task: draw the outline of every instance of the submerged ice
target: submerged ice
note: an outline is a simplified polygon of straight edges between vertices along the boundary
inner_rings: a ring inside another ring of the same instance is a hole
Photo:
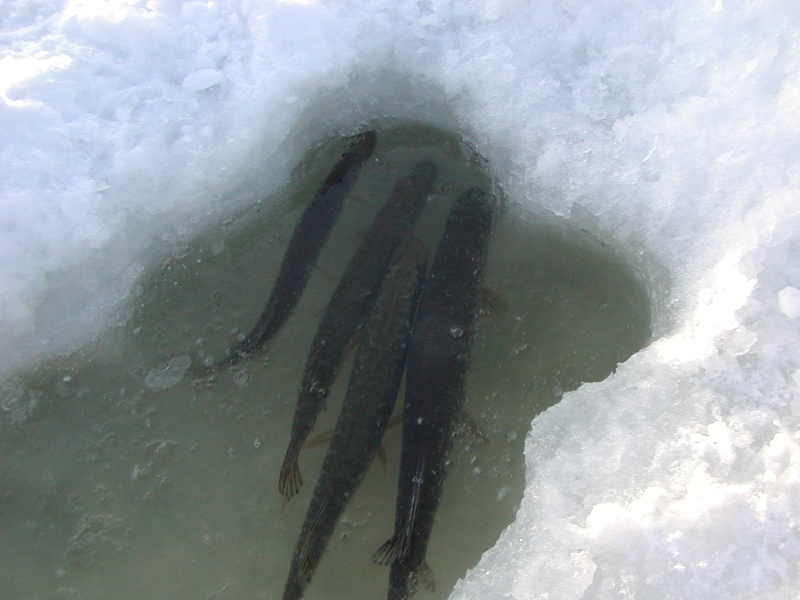
[[[793,3],[748,1],[583,3],[566,1],[418,2],[175,2],[16,3],[0,10],[0,158],[0,349],[3,353],[0,432],[5,446],[21,443],[17,429],[55,401],[33,387],[16,385],[20,372],[126,326],[142,302],[135,283],[145,270],[183,256],[194,239],[280,190],[300,157],[313,141],[372,118],[410,118],[459,133],[486,158],[503,191],[528,219],[565,216],[573,226],[621,249],[647,286],[653,307],[654,340],[603,381],[585,385],[536,418],[525,440],[526,488],[514,522],[453,591],[454,598],[794,597],[800,574],[800,478],[798,321],[800,140],[799,10]],[[109,514],[61,537],[139,551],[120,534],[123,527]],[[147,454],[134,485],[170,485],[166,455]],[[60,463],[41,467],[36,477],[53,499],[62,485]],[[99,431],[93,454],[122,451]],[[141,406],[128,392],[104,402]],[[74,384],[65,371],[54,389],[64,391]],[[22,485],[7,463],[6,480]],[[230,242],[208,242],[223,254]],[[181,353],[176,345],[158,367]]]

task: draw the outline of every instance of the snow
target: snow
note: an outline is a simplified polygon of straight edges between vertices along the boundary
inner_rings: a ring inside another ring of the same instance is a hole
[[[791,319],[796,319],[800,314],[800,290],[791,286],[787,286],[778,293],[778,300],[781,311],[788,317]]]
[[[527,488],[515,522],[456,587],[452,598],[795,598],[800,580],[800,324],[800,28],[800,4],[778,0],[648,1],[498,0],[291,0],[198,2],[115,0],[109,2],[26,0],[0,6],[0,349],[0,378],[89,342],[106,328],[123,322],[138,274],[167,255],[180,253],[189,239],[282,186],[297,159],[311,143],[374,118],[412,118],[460,133],[483,153],[510,198],[584,221],[591,230],[622,247],[651,290],[655,340],[604,381],[585,385],[536,419],[526,442]]]

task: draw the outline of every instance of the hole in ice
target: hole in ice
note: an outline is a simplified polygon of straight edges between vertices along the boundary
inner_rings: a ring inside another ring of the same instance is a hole
[[[305,358],[318,319],[349,257],[394,182],[424,156],[439,164],[439,180],[416,231],[434,252],[452,198],[471,184],[492,185],[485,162],[455,135],[411,124],[393,123],[379,131],[379,142],[321,255],[307,289],[294,314],[264,352],[231,371],[221,371],[213,383],[197,376],[197,371],[224,358],[226,349],[249,331],[264,304],[290,233],[304,204],[342,149],[337,139],[313,148],[296,168],[281,195],[258,202],[200,237],[142,279],[133,318],[91,347],[10,380],[2,391],[0,442],[3,512],[0,527],[5,543],[3,597],[47,597],[67,588],[85,597],[206,597],[223,588],[230,597],[279,598],[325,448],[307,448],[300,457],[307,486],[284,509],[277,483]],[[489,251],[485,294],[469,373],[466,409],[471,425],[458,433],[428,553],[437,584],[435,594],[421,588],[418,598],[443,598],[514,518],[524,485],[523,446],[532,418],[583,382],[602,380],[650,339],[650,310],[646,292],[620,254],[589,233],[508,197],[497,218]],[[386,464],[376,461],[342,518],[305,598],[385,598],[388,570],[369,561],[372,553],[392,534],[401,430],[397,426],[385,434]],[[346,387],[349,361],[333,388],[315,431],[332,428]],[[451,325],[453,337],[464,333],[458,325]]]

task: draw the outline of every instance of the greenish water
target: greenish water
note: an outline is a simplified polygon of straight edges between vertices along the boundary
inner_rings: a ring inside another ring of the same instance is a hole
[[[457,137],[426,129],[395,125],[379,133],[379,146],[348,201],[296,312],[263,354],[211,379],[202,376],[201,364],[222,358],[237,334],[248,332],[264,305],[285,246],[301,209],[342,149],[337,140],[312,150],[297,168],[281,197],[256,199],[250,208],[209,232],[143,277],[126,312],[126,326],[111,330],[94,345],[5,382],[0,421],[0,597],[12,599],[108,599],[279,598],[316,475],[325,453],[324,447],[306,449],[300,458],[306,484],[299,496],[285,505],[276,487],[303,365],[319,316],[360,238],[397,180],[422,158],[434,159],[441,169],[437,188],[416,230],[433,253],[452,199],[471,184],[491,185],[484,165]],[[443,598],[513,519],[525,485],[522,448],[533,417],[583,382],[601,380],[650,339],[650,311],[645,291],[616,253],[587,233],[553,219],[547,222],[508,198],[498,212],[487,268],[487,288],[470,370],[466,409],[484,436],[463,432],[457,440],[428,555],[438,585],[435,595],[421,590],[418,598]],[[392,534],[401,430],[395,427],[385,435],[386,464],[376,462],[348,508],[306,593],[307,599],[371,599],[385,597],[389,569],[371,564],[370,555]],[[159,390],[155,371],[182,356],[191,356],[192,366],[177,384]],[[352,351],[316,429],[332,429],[348,377]]]

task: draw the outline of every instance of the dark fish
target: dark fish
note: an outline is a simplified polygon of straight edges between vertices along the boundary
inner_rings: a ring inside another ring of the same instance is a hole
[[[307,284],[319,254],[342,209],[343,203],[354,185],[364,164],[371,155],[376,144],[376,134],[371,130],[352,136],[345,151],[328,176],[315,193],[303,212],[291,236],[270,296],[257,322],[247,337],[232,348],[226,364],[235,363],[238,359],[249,355],[264,345],[280,328],[292,312]]]
[[[306,362],[293,421],[290,441],[279,477],[279,490],[287,499],[297,494],[303,482],[298,465],[299,454],[319,414],[323,410],[328,393],[337,375],[347,346],[356,332],[367,320],[393,254],[402,240],[406,238],[425,205],[427,197],[433,186],[437,170],[433,162],[423,161],[416,165],[411,174],[398,182],[391,196],[384,205],[352,258],[323,315]]]
[[[364,337],[358,349],[343,406],[316,485],[292,562],[283,598],[287,600],[299,600],[307,586],[341,515],[353,493],[357,490],[375,456],[393,410],[405,362],[412,321],[427,263],[426,250],[418,238],[410,238],[398,250],[381,289],[373,311],[365,328]]]
[[[391,564],[389,600],[406,599],[414,593],[418,581],[423,580],[427,569],[425,556],[440,496],[446,476],[446,460],[452,445],[452,433],[465,396],[465,385],[478,310],[478,293],[482,280],[492,221],[492,197],[477,188],[472,188],[459,197],[452,208],[429,275],[423,287],[409,350],[406,380],[400,473],[396,506],[395,535],[376,552],[373,561],[382,564]]]

